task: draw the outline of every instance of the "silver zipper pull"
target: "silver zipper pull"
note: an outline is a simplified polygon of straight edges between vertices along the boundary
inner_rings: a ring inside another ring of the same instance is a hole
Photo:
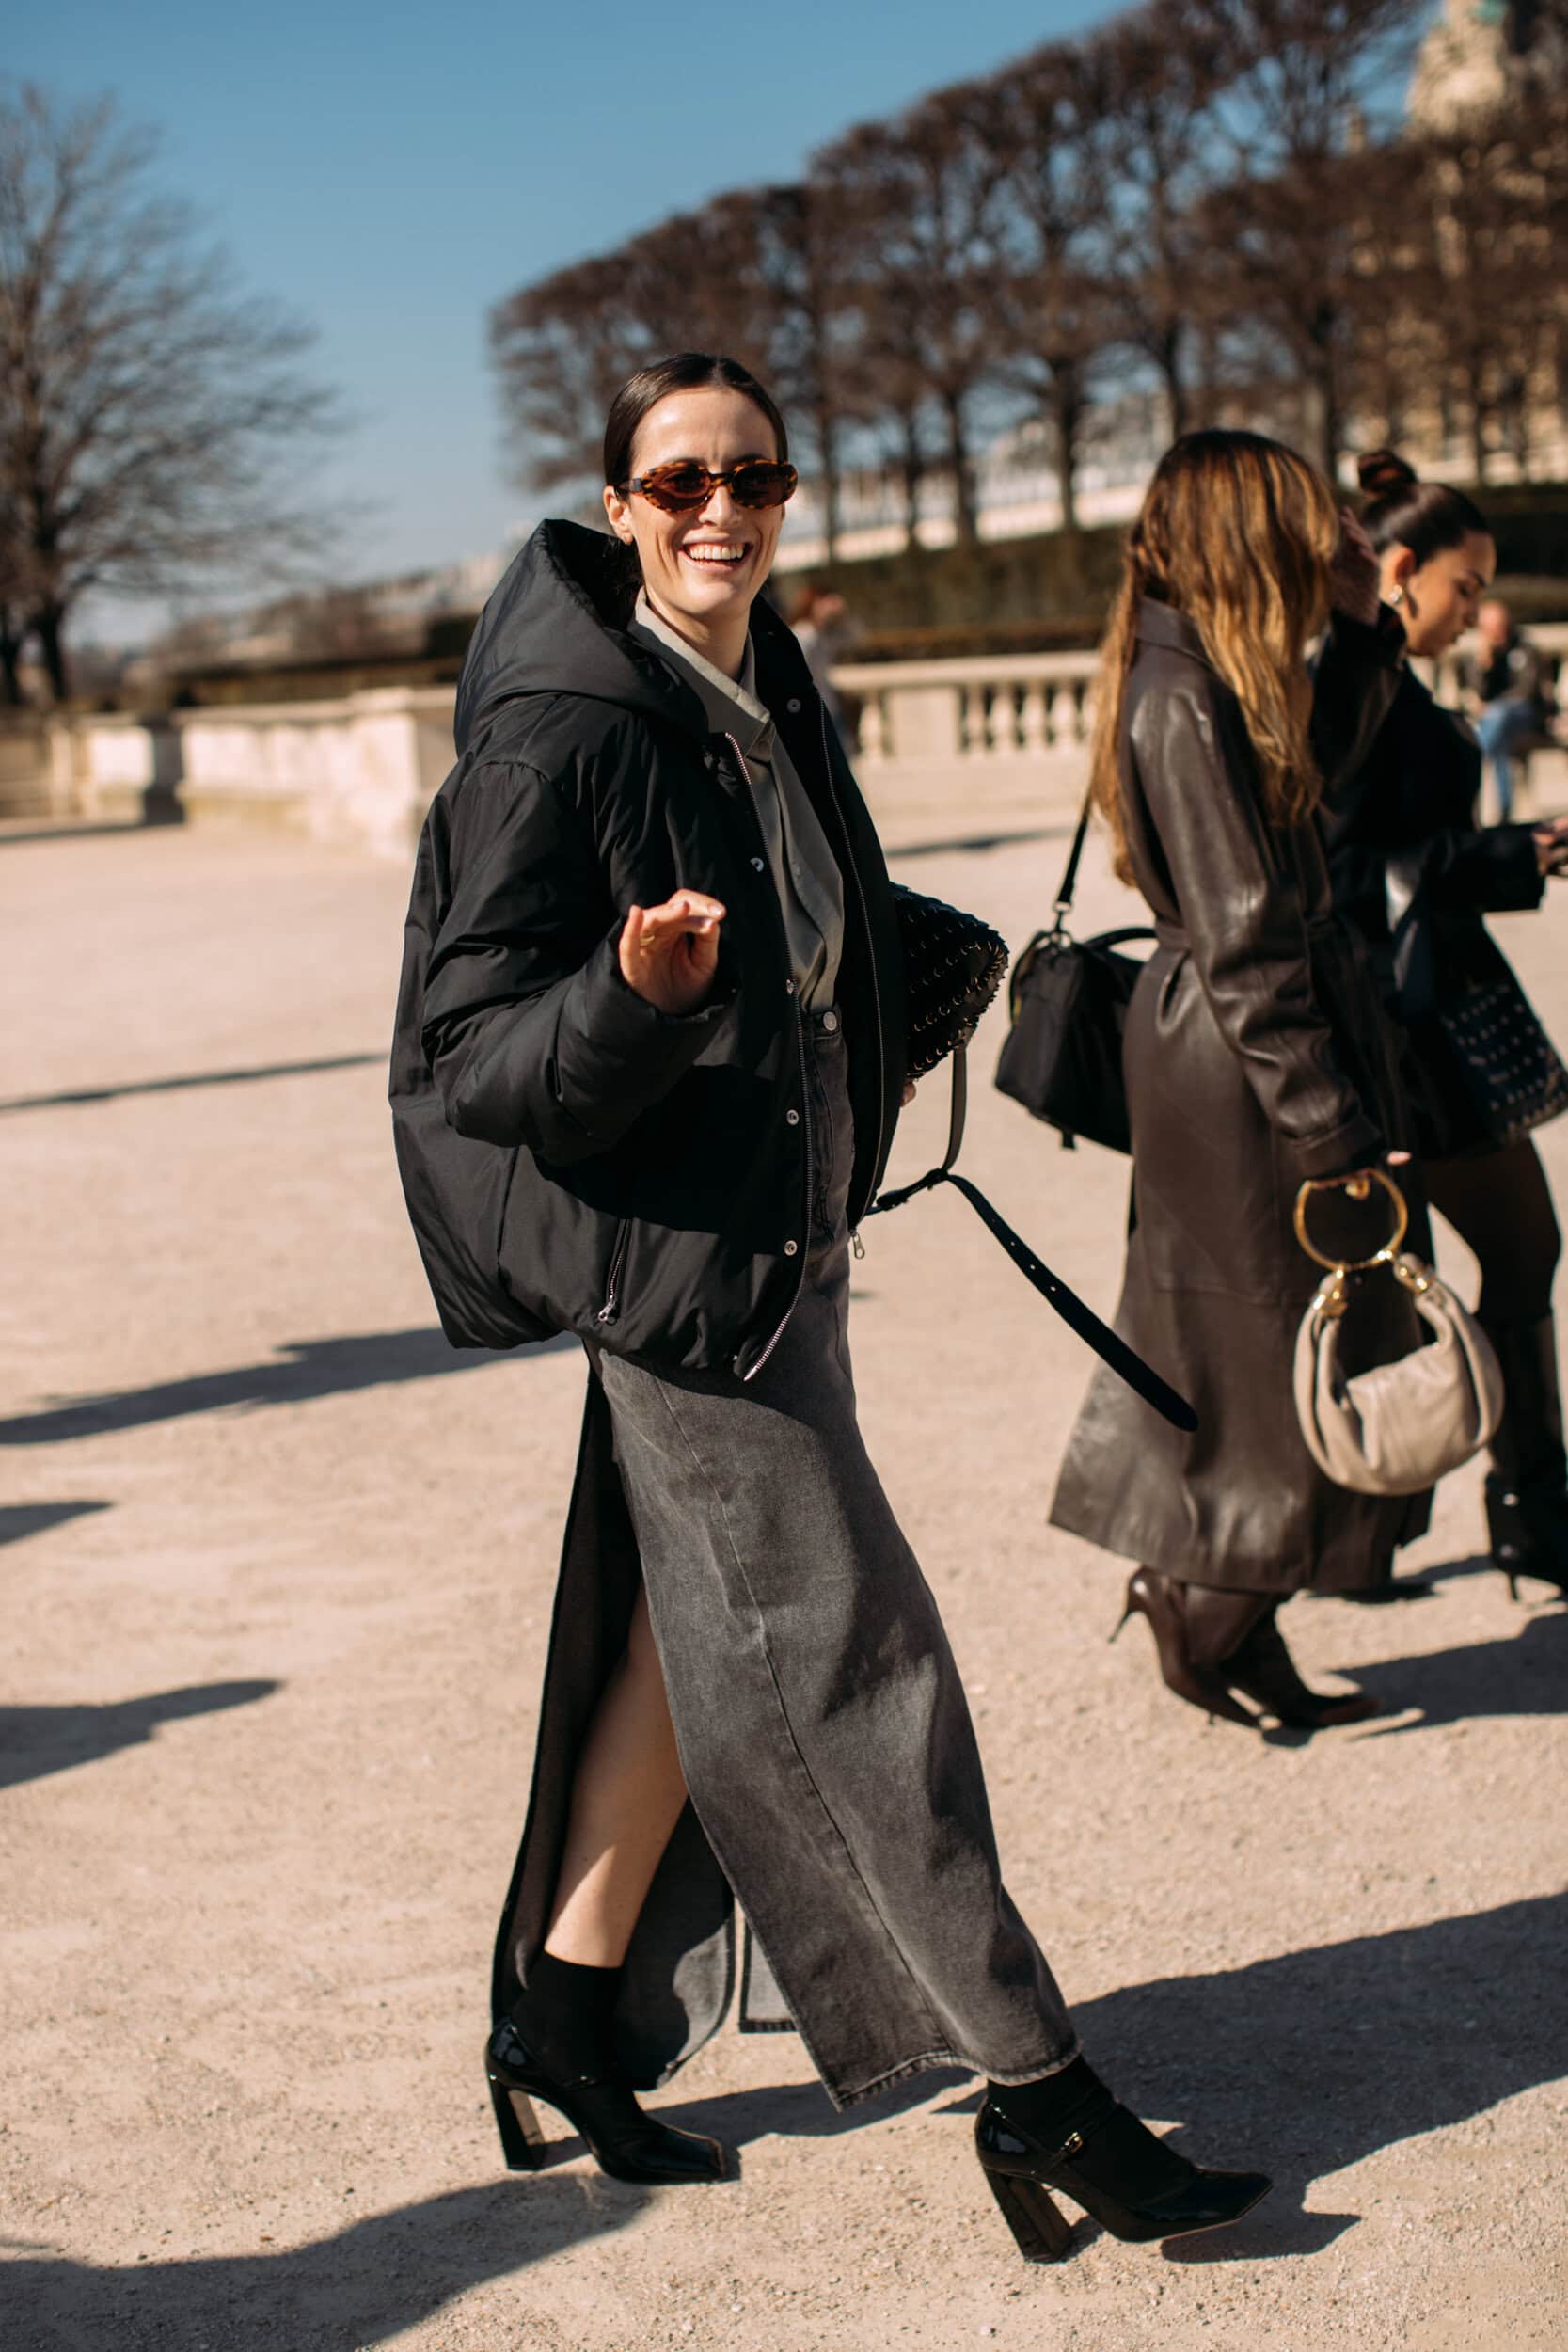
[[[852,1231],[850,1236],[850,1244],[853,1256],[858,1261],[863,1261],[866,1254],[858,1227]]]

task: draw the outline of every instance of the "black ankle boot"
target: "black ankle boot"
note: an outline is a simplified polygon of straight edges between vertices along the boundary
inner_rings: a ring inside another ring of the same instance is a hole
[[[485,2047],[486,2074],[506,2165],[512,2170],[536,2169],[543,2161],[544,2137],[531,2101],[542,2099],[569,2121],[606,2174],[639,2184],[695,2182],[724,2178],[727,2161],[725,2149],[710,2138],[675,2130],[644,2114],[626,2083],[616,2075],[610,2019],[619,1987],[619,1970],[582,1967],[541,1953],[510,2016],[498,2024]]]
[[[1504,1415],[1493,1441],[1485,1501],[1492,1555],[1516,1598],[1519,1576],[1537,1578],[1568,1594],[1568,1459],[1565,1455],[1554,1318],[1549,1314],[1524,1325],[1485,1327],[1502,1367],[1505,1391]]]
[[[1117,2101],[1082,2058],[1057,2074],[1018,2087],[990,2083],[975,2126],[976,2150],[990,2186],[1025,2260],[1061,2260],[1070,2244],[1071,2229],[1045,2192],[1048,2186],[1069,2196],[1113,2235],[1126,2242],[1148,2242],[1220,2227],[1237,2219],[1267,2194],[1273,2183],[1259,2172],[1214,2172],[1180,2156]]]

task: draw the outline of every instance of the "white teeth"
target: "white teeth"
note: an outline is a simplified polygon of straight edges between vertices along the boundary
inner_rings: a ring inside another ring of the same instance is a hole
[[[709,564],[736,564],[744,560],[745,550],[705,547],[701,548],[689,548],[682,551],[693,562]]]

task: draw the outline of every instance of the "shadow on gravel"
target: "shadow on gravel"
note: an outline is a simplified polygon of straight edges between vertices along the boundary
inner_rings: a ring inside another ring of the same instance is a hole
[[[1415,1712],[1415,1720],[1384,1724],[1373,1721],[1354,1735],[1361,1744],[1480,1717],[1553,1716],[1568,1712],[1568,1609],[1550,1607],[1524,1613],[1520,1630],[1509,1638],[1347,1668],[1356,1684],[1378,1701],[1386,1714]]]
[[[886,855],[890,866],[906,860],[946,854],[989,852],[998,849],[1065,836],[1073,830],[1069,823],[1051,826],[1007,831],[920,843],[888,850]]]
[[[1089,2051],[1125,2101],[1145,2116],[1192,2115],[1191,2145],[1184,2126],[1172,2139],[1197,2161],[1268,2169],[1275,2192],[1234,2228],[1168,2245],[1165,2259],[1187,2264],[1265,2260],[1314,2252],[1353,2225],[1359,2214],[1303,2212],[1306,2188],[1397,2142],[1461,2123],[1568,2072],[1568,1983],[1560,1961],[1568,1925],[1568,1894],[1556,1894],[1376,1935],[1309,1947],[1231,1971],[1153,1981],[1081,2005],[1075,2013]],[[977,2093],[944,2106],[942,2114],[973,2111]]]
[[[64,1404],[0,1422],[0,1446],[54,1443],[131,1429],[209,1411],[294,1405],[349,1391],[476,1370],[513,1359],[512,1352],[453,1348],[438,1327],[286,1344],[276,1360],[138,1389],[83,1396]],[[576,1337],[562,1335],[526,1350],[530,1357],[580,1348]]]
[[[86,1515],[95,1514],[113,1507],[104,1499],[0,1506],[0,1547],[41,1534]]]
[[[140,835],[150,830],[149,822],[141,818],[133,819],[77,822],[66,820],[54,824],[0,826],[0,848],[15,845]]]
[[[386,1053],[360,1053],[286,1063],[198,1073],[20,1098],[0,1099],[0,1115],[56,1107],[98,1104],[131,1097],[242,1084],[387,1064]]]
[[[648,2201],[639,2192],[595,2176],[590,2180],[538,2177],[461,2190],[365,2219],[328,2239],[295,2249],[222,2257],[151,2260],[123,2268],[101,2268],[8,2239],[7,2273],[7,2341],[18,2347],[94,2346],[116,2352],[346,2352],[395,2339],[477,2285],[516,2272],[576,2243],[619,2231],[636,2219]],[[521,2308],[490,2340],[520,2347],[539,2341]]]
[[[150,1740],[163,1723],[254,1703],[273,1694],[282,1686],[274,1679],[252,1679],[189,1687],[128,1701],[102,1705],[0,1706],[0,1790],[101,1759],[123,1748]]]
[[[768,2136],[791,2137],[834,2137],[927,2103],[945,2088],[955,2088],[973,2079],[958,2070],[943,2067],[914,2075],[842,2113],[834,2109],[820,2083],[815,2077],[658,2107],[659,2120],[677,2127],[710,2135],[736,2150]],[[562,2160],[581,2147],[576,2142],[562,2152]]]

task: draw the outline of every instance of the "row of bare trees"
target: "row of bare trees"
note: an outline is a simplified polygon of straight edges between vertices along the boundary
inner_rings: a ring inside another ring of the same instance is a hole
[[[1396,435],[1415,419],[1466,420],[1478,479],[1505,427],[1517,438],[1544,381],[1568,399],[1568,314],[1560,293],[1568,209],[1568,97],[1547,78],[1505,112],[1443,131],[1402,123],[1396,103],[1429,10],[1426,0],[1151,0],[1083,40],[1052,42],[990,77],[942,89],[892,121],[864,124],[815,156],[800,185],[735,191],[518,291],[494,309],[490,342],[523,480],[540,487],[594,479],[600,424],[616,385],[642,359],[679,346],[731,350],[769,380],[799,424],[832,548],[847,466],[874,463],[901,476],[911,535],[924,476],[939,467],[950,482],[959,536],[976,533],[975,460],[982,442],[1011,422],[1044,421],[1069,528],[1085,451],[1112,395],[1157,384],[1172,433],[1226,413],[1272,416],[1335,467],[1353,418]],[[1534,37],[1568,56],[1568,0],[1537,0]]]
[[[332,396],[300,372],[312,332],[268,302],[238,288],[223,254],[208,247],[191,213],[155,191],[150,139],[122,127],[110,102],[60,107],[33,86],[0,86],[0,702],[20,700],[19,660],[32,639],[56,698],[67,693],[66,623],[87,593],[151,596],[244,577],[284,576],[321,547],[333,518],[301,495],[300,465],[338,421]]]

